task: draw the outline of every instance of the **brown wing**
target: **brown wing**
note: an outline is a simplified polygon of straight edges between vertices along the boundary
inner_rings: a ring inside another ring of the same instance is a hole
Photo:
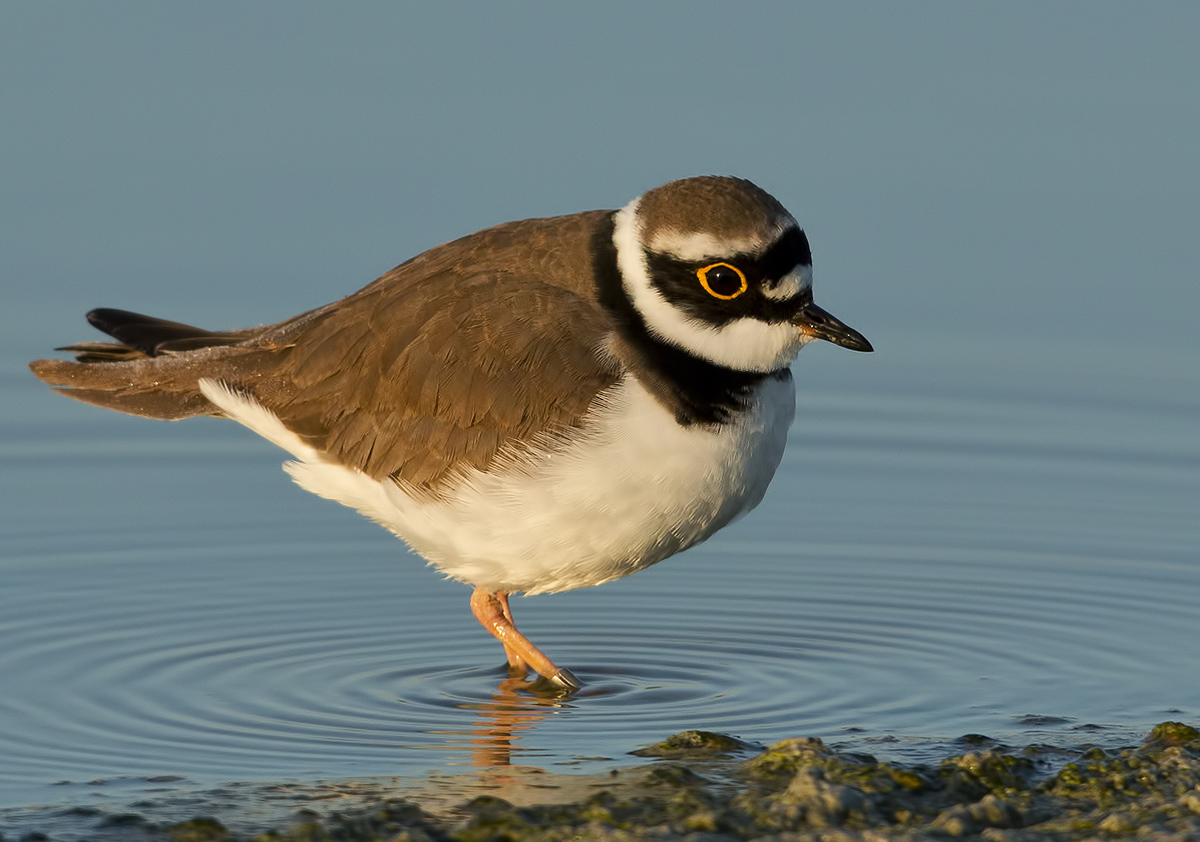
[[[88,342],[69,347],[77,361],[37,360],[30,364],[35,374],[67,396],[123,412],[168,420],[220,412],[199,391],[200,378],[216,379],[252,394],[312,445],[376,478],[393,476],[431,492],[464,467],[488,468],[502,448],[524,444],[577,426],[598,393],[615,382],[619,374],[610,359],[598,352],[612,326],[592,298],[592,237],[609,212],[599,211],[563,217],[506,223],[424,252],[343,300],[277,324],[220,333],[124,311],[94,310],[88,319],[120,342]]]
[[[347,299],[288,337],[290,347],[270,377],[277,387],[260,390],[260,398],[290,428],[316,447],[376,478],[392,476],[429,491],[467,466],[486,470],[502,447],[515,446],[577,426],[599,392],[616,382],[618,372],[599,351],[609,324],[599,307],[568,290],[533,279],[497,273],[468,276],[441,273],[410,283],[377,285]]]

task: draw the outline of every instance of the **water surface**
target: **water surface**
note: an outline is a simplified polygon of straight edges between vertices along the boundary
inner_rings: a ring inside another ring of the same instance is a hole
[[[512,766],[590,772],[641,761],[626,753],[685,728],[716,730],[760,742],[808,734],[907,759],[935,758],[953,738],[976,732],[1016,742],[1128,743],[1158,720],[1200,720],[1200,388],[1200,360],[1138,352],[1106,358],[1080,351],[962,352],[886,340],[874,357],[809,348],[795,366],[801,399],[788,453],[763,506],[701,547],[626,580],[594,589],[513,602],[522,630],[585,681],[585,692],[565,700],[504,679],[501,648],[470,618],[467,587],[443,580],[386,533],[352,512],[296,489],[278,467],[285,455],[232,423],[206,420],[169,425],[106,413],[52,395],[14,368],[2,380],[0,555],[0,808],[59,803],[119,804],[236,781],[265,782],[424,776]]]

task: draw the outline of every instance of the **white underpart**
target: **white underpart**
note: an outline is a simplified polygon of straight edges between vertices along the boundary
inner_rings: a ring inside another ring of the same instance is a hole
[[[669,302],[652,284],[643,244],[643,233],[638,212],[639,198],[616,213],[613,239],[616,247],[618,264],[625,289],[650,330],[660,338],[695,355],[720,365],[742,371],[765,372],[778,370],[790,364],[799,350],[810,338],[788,322],[770,323],[752,318],[739,318],[718,326],[691,317]]]
[[[203,377],[198,382],[199,389],[206,398],[230,417],[303,461],[318,461],[322,458],[320,451],[303,442],[295,433],[285,427],[278,417],[251,396],[235,390],[223,382]]]
[[[795,267],[791,272],[781,278],[773,286],[763,286],[763,296],[773,300],[788,300],[812,288],[812,265]]]
[[[514,453],[492,472],[470,471],[439,500],[415,495],[390,478],[380,481],[331,460],[290,433],[275,416],[252,399],[208,380],[200,384],[205,396],[228,415],[292,453],[300,460],[284,466],[302,488],[353,507],[392,531],[446,575],[494,591],[542,593],[596,585],[625,576],[698,543],[759,504],[781,459],[794,410],[794,391],[791,378],[766,378],[753,392],[751,408],[730,424],[682,426],[637,380],[627,376],[594,405],[580,434],[548,451]]]

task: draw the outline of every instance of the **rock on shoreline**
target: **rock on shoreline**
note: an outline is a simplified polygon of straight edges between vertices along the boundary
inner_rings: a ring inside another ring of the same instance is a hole
[[[1011,750],[990,746],[985,738],[977,738],[980,748],[933,765],[901,766],[878,761],[869,755],[831,750],[819,740],[804,738],[786,740],[746,759],[747,746],[731,737],[688,731],[635,754],[662,758],[658,763],[583,780],[582,798],[564,803],[518,806],[496,797],[481,796],[449,808],[408,800],[390,800],[324,816],[304,811],[283,827],[247,835],[238,834],[212,819],[198,818],[165,827],[128,815],[121,826],[100,827],[94,838],[163,842],[450,842],[556,842],[570,840],[729,842],[745,840],[805,841],[986,839],[994,841],[1113,839],[1127,837],[1150,840],[1200,840],[1200,732],[1185,724],[1169,722],[1157,725],[1141,746],[1120,751],[1086,750],[1051,774],[1039,763],[1040,747]]]

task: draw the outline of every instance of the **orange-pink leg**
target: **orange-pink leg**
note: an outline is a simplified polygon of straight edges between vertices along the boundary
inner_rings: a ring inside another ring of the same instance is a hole
[[[530,667],[517,650],[502,640],[511,671],[518,672],[523,675]],[[511,626],[515,629],[515,625],[510,608],[507,592],[496,592],[494,595],[499,603],[503,618]]]
[[[478,586],[471,596],[471,609],[477,620],[504,645],[510,668],[523,671],[529,668],[556,684],[570,691],[579,689],[582,685],[568,669],[558,667],[517,630],[513,622],[507,594],[503,592],[490,593]]]

